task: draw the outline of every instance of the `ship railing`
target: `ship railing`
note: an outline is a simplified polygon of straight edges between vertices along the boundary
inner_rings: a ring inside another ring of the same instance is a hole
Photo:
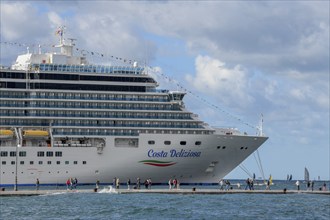
[[[138,108],[130,107],[117,107],[113,106],[109,107],[97,106],[74,106],[54,105],[45,105],[33,104],[29,105],[23,104],[0,104],[0,107],[25,107],[44,108],[48,108],[52,109],[57,108],[69,110],[72,109],[109,109],[128,110],[148,110],[167,111],[176,111],[183,112],[178,110],[180,110],[180,109],[173,107],[169,109],[157,108],[156,106],[155,108],[149,107],[136,107]]]
[[[39,99],[59,99],[78,100],[94,100],[117,101],[126,101],[149,102],[169,102],[166,98],[162,99],[163,98],[155,98],[151,99],[143,98],[101,98],[89,97],[87,98],[82,96],[80,97],[70,96],[72,97],[60,96],[54,96],[34,95],[27,96],[7,95],[2,95],[1,93],[0,98],[18,98],[22,99],[26,98]]]
[[[0,65],[0,69],[3,70],[10,70],[10,66],[8,66]]]
[[[119,66],[115,66],[93,65],[76,65],[56,64],[31,64],[30,66],[30,70],[39,71],[48,71],[69,72],[78,72],[95,73],[116,74],[143,74],[144,68],[142,67]]]

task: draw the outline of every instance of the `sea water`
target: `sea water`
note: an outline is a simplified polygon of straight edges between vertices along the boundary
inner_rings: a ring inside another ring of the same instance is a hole
[[[227,194],[207,195],[187,194],[189,195],[177,194],[129,194],[95,193],[65,193],[40,196],[0,197],[0,219],[112,219],[222,219],[330,219],[330,196],[326,195],[320,195],[299,193],[295,194]],[[193,186],[198,188],[215,188],[215,186]],[[167,186],[157,186],[155,187],[165,189]],[[182,186],[183,189],[192,186]]]

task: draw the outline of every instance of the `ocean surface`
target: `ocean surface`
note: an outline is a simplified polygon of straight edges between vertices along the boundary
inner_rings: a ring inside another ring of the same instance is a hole
[[[298,193],[299,194],[235,194],[201,195],[165,194],[126,194],[94,193],[64,193],[40,196],[18,197],[0,197],[0,219],[101,219],[214,219],[326,219],[330,219],[330,196],[326,195],[318,195]],[[278,182],[274,181],[273,189],[295,189],[294,182],[288,183],[284,181]],[[181,186],[181,188],[189,188],[196,187],[197,189],[215,188],[220,188],[217,186],[203,186],[199,185],[193,186]],[[77,186],[81,189],[92,189],[94,186]],[[54,189],[54,186],[41,186],[40,189]],[[165,185],[153,186],[156,188],[168,189]],[[256,189],[264,189],[264,186],[256,186]],[[315,186],[320,186],[324,183],[319,182]],[[305,186],[302,184],[301,189],[306,190]],[[239,181],[242,185],[245,181]],[[328,186],[329,182],[327,182],[327,190],[329,190]]]

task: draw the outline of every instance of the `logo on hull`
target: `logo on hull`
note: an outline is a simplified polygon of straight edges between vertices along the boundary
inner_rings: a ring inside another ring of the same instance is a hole
[[[151,160],[143,160],[138,162],[141,163],[152,166],[163,167],[171,166],[177,163],[172,161],[167,161]]]

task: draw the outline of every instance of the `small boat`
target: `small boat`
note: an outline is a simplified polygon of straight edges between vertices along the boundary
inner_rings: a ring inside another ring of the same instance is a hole
[[[49,136],[49,132],[48,131],[40,130],[27,130],[23,131],[23,137],[47,137]]]
[[[307,182],[310,180],[309,177],[309,172],[307,168],[305,167],[304,177],[304,181]]]

